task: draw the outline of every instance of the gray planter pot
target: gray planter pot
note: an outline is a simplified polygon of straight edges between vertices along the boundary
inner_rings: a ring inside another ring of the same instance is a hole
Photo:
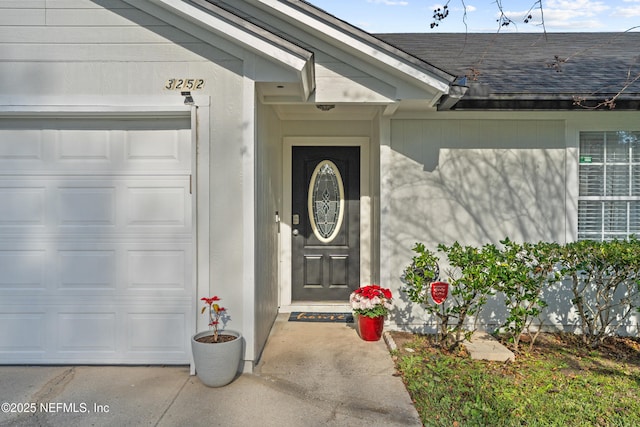
[[[240,365],[242,357],[243,343],[242,335],[239,332],[231,330],[218,331],[220,334],[233,335],[238,338],[232,341],[209,344],[211,343],[201,343],[195,340],[204,336],[213,335],[213,331],[207,331],[201,332],[193,336],[191,340],[192,350],[196,373],[201,382],[210,387],[222,387],[232,382],[240,370]]]

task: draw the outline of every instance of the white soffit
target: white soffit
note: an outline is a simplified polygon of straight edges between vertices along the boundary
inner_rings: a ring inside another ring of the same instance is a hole
[[[308,31],[313,31],[319,37],[323,39],[330,39],[335,45],[336,41],[341,44],[342,48],[361,57],[367,57],[382,64],[393,72],[398,72],[418,83],[446,95],[449,91],[449,82],[445,78],[430,74],[425,70],[386,51],[350,35],[340,28],[328,24],[311,15],[297,9],[287,1],[283,2],[278,0],[248,0],[256,5],[269,8],[289,17],[295,22],[299,22],[305,26]]]
[[[286,67],[294,70],[298,73],[302,87],[302,100],[306,101],[315,88],[313,53],[281,38],[276,35],[265,30],[204,0],[191,0],[192,5],[182,0],[149,0],[145,3],[138,0],[123,0],[134,7],[156,16],[157,9],[152,6],[154,5],[180,18],[222,38],[241,45],[245,49],[265,58],[276,61]],[[189,28],[180,28],[186,32],[190,32]],[[192,4],[197,4],[206,10],[197,7]]]

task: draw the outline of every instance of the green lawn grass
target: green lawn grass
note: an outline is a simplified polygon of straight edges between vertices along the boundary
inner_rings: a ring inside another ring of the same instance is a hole
[[[640,346],[638,340],[629,339],[610,341],[599,350],[589,350],[580,345],[580,341],[568,335],[544,335],[529,354],[518,354],[515,362],[506,363],[471,360],[464,350],[445,352],[434,345],[432,337],[406,335],[397,340],[399,349],[395,357],[397,368],[403,379],[425,426],[640,426]]]

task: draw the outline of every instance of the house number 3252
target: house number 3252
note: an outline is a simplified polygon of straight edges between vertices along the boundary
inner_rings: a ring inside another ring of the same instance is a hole
[[[184,79],[177,78],[173,79],[170,79],[166,82],[165,89],[170,90],[198,90],[203,88],[205,83],[204,79]]]

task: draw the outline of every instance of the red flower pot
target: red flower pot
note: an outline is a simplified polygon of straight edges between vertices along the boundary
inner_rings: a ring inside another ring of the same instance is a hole
[[[366,341],[377,341],[381,339],[382,335],[384,320],[384,316],[380,316],[372,318],[366,316],[358,315],[358,332],[361,338]]]

